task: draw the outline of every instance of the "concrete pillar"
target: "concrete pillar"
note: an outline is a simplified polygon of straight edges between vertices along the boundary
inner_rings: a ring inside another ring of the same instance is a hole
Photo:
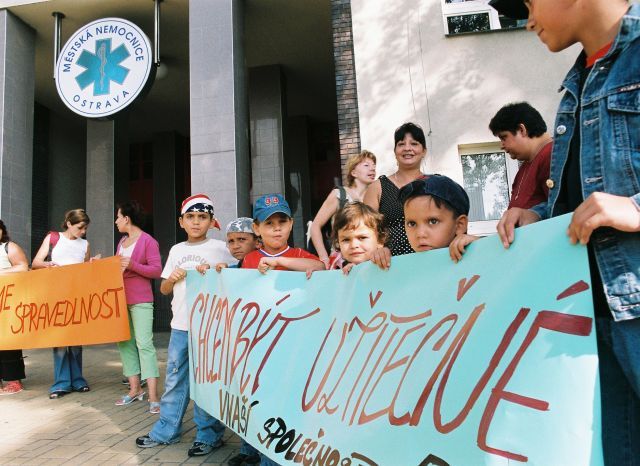
[[[202,192],[212,196],[217,216],[223,225],[240,215],[249,215],[251,211],[249,198],[250,174],[248,139],[248,117],[243,42],[243,16],[244,2],[240,0],[189,0],[189,34],[191,153],[191,193]],[[223,232],[211,235],[223,239]]]
[[[28,257],[31,257],[31,214],[32,192],[32,164],[34,127],[35,57],[35,31],[7,10],[0,10],[0,171],[1,175],[0,194],[0,217],[5,223],[14,241],[21,245]]]
[[[252,186],[252,201],[263,194],[278,193],[285,194],[284,165],[284,127],[286,116],[284,78],[280,65],[270,65],[250,69],[249,78],[249,99],[251,138]],[[293,210],[295,204],[294,199],[288,198],[290,204]]]
[[[91,255],[100,254],[104,257],[113,255],[117,237],[114,223],[116,202],[126,200],[128,196],[128,166],[127,121],[122,119],[107,121],[87,120],[87,164],[86,187],[86,210],[91,220],[91,224],[88,235],[91,246]]]

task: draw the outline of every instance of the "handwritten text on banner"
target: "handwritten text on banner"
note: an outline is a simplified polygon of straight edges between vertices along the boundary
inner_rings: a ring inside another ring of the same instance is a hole
[[[127,309],[119,258],[115,257],[82,264],[51,268],[0,276],[0,349],[22,349],[77,345],[97,344],[122,341],[130,338]]]
[[[202,276],[189,272],[188,295],[190,314],[191,394],[195,401],[279,464],[330,465],[449,465],[453,466],[510,465],[601,465],[599,380],[586,248],[569,244],[565,232],[569,217],[562,217],[521,229],[511,250],[504,250],[495,236],[473,243],[461,263],[453,264],[446,249],[393,258],[391,270],[384,272],[367,263],[353,269],[347,278],[339,272],[316,272],[308,282],[303,273],[227,270]]]

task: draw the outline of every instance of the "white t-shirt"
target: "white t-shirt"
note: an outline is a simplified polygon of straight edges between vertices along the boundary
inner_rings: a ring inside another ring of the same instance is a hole
[[[82,263],[85,261],[88,243],[85,239],[79,238],[72,240],[68,239],[63,233],[59,233],[59,238],[51,253],[51,261],[60,266]]]
[[[229,252],[224,241],[213,239],[208,239],[197,243],[182,242],[175,245],[171,248],[166,264],[160,276],[166,280],[177,267],[186,270],[195,270],[196,266],[203,264],[209,264],[213,269],[217,263],[225,262],[223,263],[233,264],[237,262]],[[186,278],[177,282],[173,288],[172,308],[173,316],[171,323],[172,329],[187,331],[189,327],[189,320],[188,311],[186,307]]]

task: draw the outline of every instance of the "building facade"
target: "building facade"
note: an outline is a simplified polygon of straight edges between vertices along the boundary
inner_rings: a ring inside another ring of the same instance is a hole
[[[203,192],[212,196],[222,226],[239,215],[250,215],[252,199],[270,192],[285,192],[295,214],[294,243],[303,245],[306,226],[333,185],[345,175],[341,171],[348,156],[366,148],[378,155],[378,174],[394,172],[393,129],[409,120],[426,129],[428,150],[424,171],[448,175],[464,184],[471,194],[474,231],[489,232],[508,200],[511,180],[517,168],[502,152],[487,127],[491,117],[504,103],[526,100],[540,110],[551,129],[558,98],[557,87],[577,54],[576,48],[554,56],[519,24],[498,16],[483,0],[395,0],[391,2],[379,0],[164,0],[160,3],[159,52],[146,95],[109,119],[86,118],[72,112],[62,103],[53,78],[55,41],[53,12],[61,12],[61,46],[81,27],[100,18],[117,17],[133,22],[154,42],[154,0],[6,0],[0,2],[0,215],[16,240],[32,257],[48,230],[58,229],[66,209],[85,207],[92,220],[88,236],[94,253],[111,256],[118,236],[113,224],[116,202],[131,198],[139,199],[150,213],[148,229],[159,241],[163,257],[182,236],[176,221],[179,202],[190,193]],[[158,298],[158,306],[168,310],[168,302]]]

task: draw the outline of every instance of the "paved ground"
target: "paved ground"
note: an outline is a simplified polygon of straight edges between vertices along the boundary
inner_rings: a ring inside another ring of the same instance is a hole
[[[105,464],[211,464],[222,465],[238,451],[239,438],[227,429],[225,446],[205,457],[188,458],[187,451],[195,436],[195,429],[192,419],[192,408],[188,409],[183,426],[183,435],[181,443],[148,449],[140,449],[135,446],[135,437],[147,434],[157,417],[148,413],[148,403],[137,401],[126,407],[116,407],[113,402],[128,390],[121,383],[121,365],[118,351],[114,344],[84,347],[84,374],[93,389],[87,393],[73,393],[57,400],[48,400],[48,389],[52,381],[52,359],[51,350],[27,350],[25,391],[14,395],[0,397],[0,464],[62,465]],[[160,388],[163,383],[169,333],[158,333],[155,340],[161,372]]]

